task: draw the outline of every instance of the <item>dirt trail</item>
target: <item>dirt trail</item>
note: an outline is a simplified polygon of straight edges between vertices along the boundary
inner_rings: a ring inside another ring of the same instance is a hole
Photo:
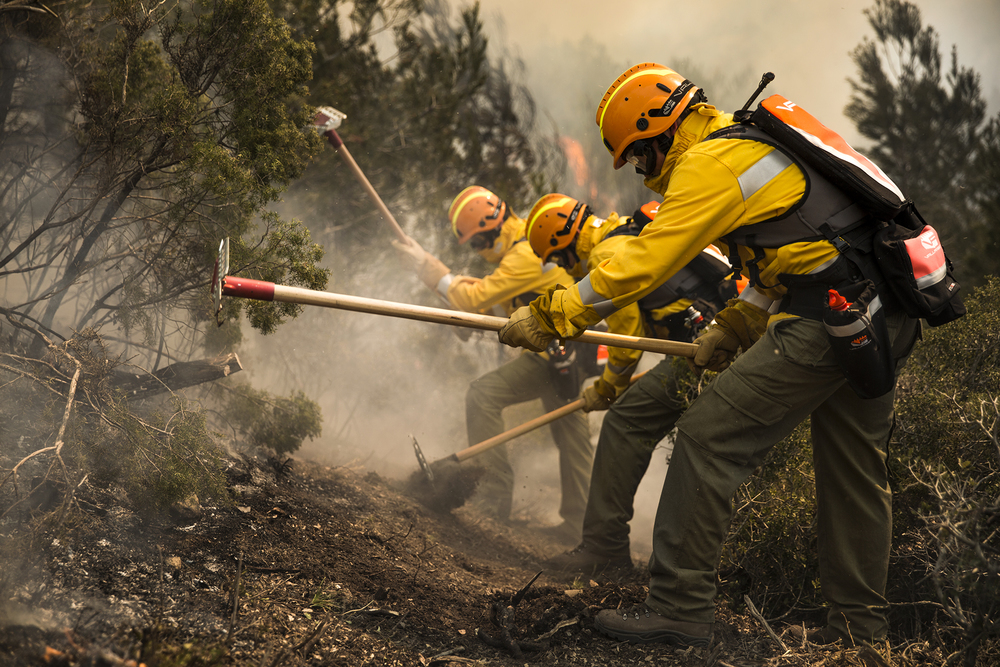
[[[0,586],[0,600],[11,599],[0,613],[0,665],[127,665],[129,659],[153,665],[505,665],[764,665],[861,664],[855,654],[792,645],[787,656],[756,620],[721,609],[712,647],[703,650],[622,644],[595,633],[591,616],[602,608],[641,601],[645,595],[643,573],[619,583],[601,580],[562,584],[543,573],[514,611],[510,639],[545,648],[517,656],[491,617],[491,606],[503,611],[514,593],[542,569],[541,561],[565,547],[548,540],[530,524],[499,524],[466,507],[449,514],[435,513],[400,491],[402,485],[369,473],[324,467],[296,459],[285,466],[234,459],[228,474],[232,504],[209,506],[153,524],[144,523],[109,497],[85,496],[73,536],[45,534],[9,558]],[[1,538],[8,543],[23,536],[17,528]],[[238,605],[232,598],[238,583]]]

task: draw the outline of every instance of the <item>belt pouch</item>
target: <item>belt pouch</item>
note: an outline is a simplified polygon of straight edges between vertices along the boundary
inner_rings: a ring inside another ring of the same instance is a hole
[[[832,302],[824,314],[823,321],[836,361],[852,389],[863,399],[876,398],[889,392],[895,386],[895,361],[892,354],[884,308],[872,281],[866,280],[840,290],[838,294],[848,301],[837,308]],[[838,293],[831,289],[831,294]]]

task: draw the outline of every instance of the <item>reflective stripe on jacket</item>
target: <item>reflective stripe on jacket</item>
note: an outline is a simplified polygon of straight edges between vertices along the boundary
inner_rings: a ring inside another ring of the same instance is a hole
[[[586,271],[590,271],[612,256],[621,246],[627,236],[613,236],[606,238],[608,234],[629,222],[630,218],[620,216],[612,212],[606,220],[591,215],[581,226],[576,242],[576,251],[581,260],[574,269],[578,269],[586,261]],[[606,319],[609,331],[613,333],[634,336],[650,336],[637,303],[631,304],[608,315]],[[637,364],[642,355],[642,351],[608,346],[607,368],[617,375],[621,375]]]

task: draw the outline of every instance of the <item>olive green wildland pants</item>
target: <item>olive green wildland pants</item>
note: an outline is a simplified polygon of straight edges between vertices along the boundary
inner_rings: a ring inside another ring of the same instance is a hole
[[[595,456],[583,529],[583,544],[592,553],[610,558],[630,558],[629,522],[634,515],[634,498],[656,447],[672,430],[686,407],[684,389],[675,377],[674,360],[669,358],[658,363],[625,391],[604,415]]]
[[[847,384],[834,359],[821,321],[793,318],[773,322],[761,339],[711,382],[676,424],[678,431],[654,523],[650,588],[646,604],[668,618],[692,622],[713,623],[717,568],[733,511],[732,500],[739,486],[762,461],[769,450],[810,415],[816,484],[819,566],[822,591],[829,604],[828,625],[843,636],[853,637],[855,642],[883,640],[887,631],[885,590],[891,539],[891,493],[887,477],[887,448],[894,420],[894,391],[875,399],[861,400]],[[919,335],[919,323],[898,313],[887,317],[898,373]]]
[[[466,415],[469,446],[504,432],[503,409],[512,405],[540,398],[547,413],[567,403],[558,397],[550,380],[550,372],[547,359],[540,354],[525,352],[515,359],[473,381],[469,387],[466,398]],[[553,422],[549,426],[559,454],[561,489],[560,515],[571,528],[578,529],[582,526],[593,459],[593,452],[587,415],[580,410]],[[505,445],[499,445],[468,461],[487,468],[473,501],[501,520],[507,520],[511,512],[514,482],[514,475]]]

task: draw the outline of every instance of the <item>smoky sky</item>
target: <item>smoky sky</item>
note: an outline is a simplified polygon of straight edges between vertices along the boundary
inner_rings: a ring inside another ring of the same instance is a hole
[[[569,113],[581,114],[592,127],[594,109],[612,79],[634,63],[652,61],[682,69],[673,63],[695,63],[699,72],[707,73],[713,80],[744,79],[712,103],[742,106],[764,71],[773,71],[778,78],[769,90],[789,97],[856,143],[863,144],[843,112],[852,91],[848,80],[858,75],[849,53],[866,38],[875,38],[863,10],[874,6],[874,0],[769,0],[697,2],[676,2],[661,0],[480,0],[481,15],[496,48],[506,48],[525,63],[523,78],[538,103],[540,112],[562,117]],[[983,93],[994,116],[1000,109],[1000,0],[916,0],[924,26],[932,26],[938,34],[945,67],[949,64],[952,45],[957,47],[959,63],[980,73]],[[569,79],[584,87],[592,98],[586,108],[577,100],[553,99],[551,93],[565,88]],[[581,43],[618,73],[596,80],[595,66],[575,47]],[[471,4],[463,0],[448,0],[454,9]]]

